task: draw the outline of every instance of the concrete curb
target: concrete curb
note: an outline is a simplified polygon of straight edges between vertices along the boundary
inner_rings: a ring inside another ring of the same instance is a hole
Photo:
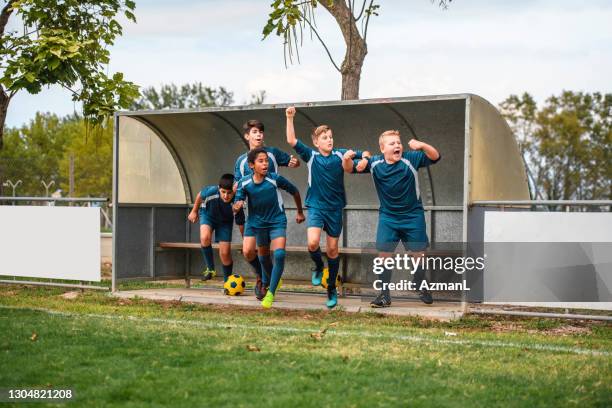
[[[135,298],[163,301],[174,301],[213,305],[230,305],[261,309],[260,302],[251,295],[241,296],[225,296],[220,293],[214,293],[210,290],[198,290],[195,294],[193,289],[144,289],[142,290],[120,291],[110,294],[113,296],[126,299]],[[414,316],[429,319],[447,321],[460,319],[463,315],[459,305],[452,305],[446,304],[426,306],[416,302],[404,302],[400,305],[382,309],[372,308],[358,299],[340,299],[338,310],[350,313],[374,313],[392,316]],[[273,307],[279,309],[328,311],[327,307],[323,303],[323,296],[317,295],[294,294],[286,292],[278,293],[278,298]]]

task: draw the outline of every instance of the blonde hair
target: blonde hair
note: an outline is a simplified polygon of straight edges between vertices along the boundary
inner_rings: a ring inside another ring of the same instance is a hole
[[[397,130],[386,130],[388,131],[384,131],[379,137],[379,144],[382,145],[384,137],[389,136],[396,136],[400,137],[400,132]]]
[[[330,130],[330,127],[326,125],[321,125],[315,128],[314,128],[311,135],[313,142],[316,142],[320,135]]]

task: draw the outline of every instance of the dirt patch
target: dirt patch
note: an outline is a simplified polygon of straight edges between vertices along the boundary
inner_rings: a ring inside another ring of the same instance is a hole
[[[590,327],[579,326],[567,325],[558,327],[540,332],[545,335],[564,336],[589,335],[593,332]]]
[[[66,292],[60,295],[60,297],[61,297],[68,300],[73,300],[78,298],[81,294],[81,292],[77,291],[69,291],[71,292]]]

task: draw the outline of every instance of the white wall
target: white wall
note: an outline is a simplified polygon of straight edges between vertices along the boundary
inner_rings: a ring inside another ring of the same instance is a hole
[[[35,206],[0,206],[0,275],[23,277],[48,278],[84,281],[100,281],[100,209],[93,207],[57,207]]]

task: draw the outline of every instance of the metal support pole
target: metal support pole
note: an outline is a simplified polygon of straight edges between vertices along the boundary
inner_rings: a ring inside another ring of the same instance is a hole
[[[117,289],[117,281],[116,277],[117,273],[117,234],[118,230],[117,227],[119,223],[118,220],[118,175],[119,167],[118,163],[119,157],[119,117],[115,112],[114,121],[113,155],[112,201],[112,217],[113,219],[112,228],[112,283],[111,287],[113,294]]]

